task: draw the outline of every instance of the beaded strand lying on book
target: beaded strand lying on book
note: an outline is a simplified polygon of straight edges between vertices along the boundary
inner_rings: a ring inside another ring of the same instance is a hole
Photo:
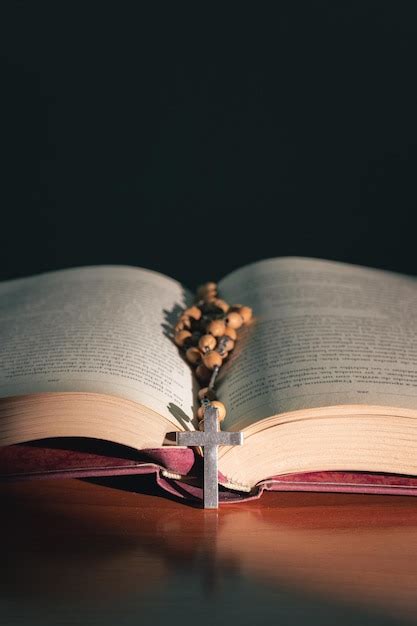
[[[175,327],[175,343],[185,354],[185,358],[195,370],[195,374],[201,386],[198,395],[201,405],[197,412],[200,430],[204,430],[204,412],[207,406],[212,406],[216,408],[219,422],[223,421],[226,415],[226,409],[223,403],[217,400],[214,388],[216,379],[221,367],[233,349],[238,336],[237,332],[244,324],[248,324],[252,318],[252,308],[240,304],[231,306],[218,297],[216,282],[209,282],[199,287],[195,304],[182,312]]]

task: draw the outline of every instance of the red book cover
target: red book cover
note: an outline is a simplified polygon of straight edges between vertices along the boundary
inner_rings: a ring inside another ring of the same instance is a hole
[[[99,440],[86,440],[74,438],[47,440],[29,444],[22,444],[0,448],[0,481],[11,480],[108,477],[153,474],[157,485],[179,499],[202,500],[202,459],[190,448],[165,447],[139,451]],[[403,475],[345,471],[323,471],[273,476],[259,482],[250,493],[239,492],[223,487],[224,477],[219,473],[219,499],[221,503],[232,503],[259,498],[266,491],[295,491],[355,493],[394,495],[417,495],[417,477]]]

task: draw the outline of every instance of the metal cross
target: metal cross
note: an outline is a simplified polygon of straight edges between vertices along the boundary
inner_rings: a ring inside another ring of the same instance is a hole
[[[204,431],[198,431],[176,432],[176,441],[177,445],[186,446],[200,446],[204,448],[204,508],[213,509],[218,509],[218,445],[224,445],[231,446],[243,444],[243,433],[222,431],[218,431],[218,409],[208,405],[204,413]]]

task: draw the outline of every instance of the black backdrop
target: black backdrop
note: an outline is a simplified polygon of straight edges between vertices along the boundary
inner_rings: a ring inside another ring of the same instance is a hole
[[[0,11],[1,73],[1,148],[2,152],[0,278],[20,276],[56,268],[95,263],[127,263],[163,271],[191,285],[208,278],[217,278],[239,265],[264,257],[296,254],[343,260],[417,274],[416,230],[417,98],[416,76],[417,22],[412,2],[321,2],[239,3],[66,3],[56,2],[2,2]]]

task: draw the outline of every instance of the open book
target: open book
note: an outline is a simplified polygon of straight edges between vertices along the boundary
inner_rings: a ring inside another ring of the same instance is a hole
[[[258,496],[264,489],[301,489],[417,493],[417,280],[388,272],[313,259],[281,258],[261,261],[237,270],[219,281],[219,295],[230,303],[243,302],[254,309],[255,322],[243,332],[230,362],[222,368],[217,395],[228,409],[224,429],[244,431],[244,446],[219,448],[219,481],[223,488],[221,498],[226,501]],[[191,304],[194,296],[179,282],[152,271],[123,266],[102,266],[64,270],[0,284],[0,475],[4,478],[59,476],[92,476],[154,472],[159,485],[180,496],[200,497],[201,490],[199,454],[190,449],[172,446],[174,431],[195,429],[196,387],[191,370],[172,341],[172,328],[180,309]]]

